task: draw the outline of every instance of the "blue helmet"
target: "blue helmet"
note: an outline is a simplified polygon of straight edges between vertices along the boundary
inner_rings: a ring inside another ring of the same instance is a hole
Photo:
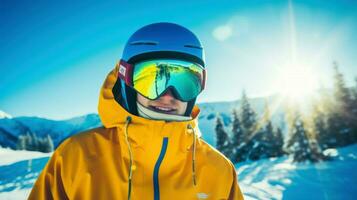
[[[170,58],[175,59],[180,59],[197,63],[204,67],[205,67],[204,49],[196,35],[186,28],[177,24],[164,22],[159,23],[154,23],[143,27],[136,31],[129,39],[125,45],[121,59],[131,64],[134,64],[141,61],[151,59],[158,59],[162,58],[166,59]],[[117,102],[121,104],[130,113],[137,115],[136,99],[137,91],[126,85],[124,81],[118,78],[118,79],[113,89],[114,96]],[[190,115],[196,99],[189,101],[185,115],[189,116]]]
[[[172,23],[155,23],[143,27],[136,31],[129,39],[126,44],[122,55],[122,59],[129,63],[134,63],[144,59],[167,58],[176,58],[192,61],[197,63],[205,67],[204,51],[201,43],[197,37],[189,30],[179,25]]]

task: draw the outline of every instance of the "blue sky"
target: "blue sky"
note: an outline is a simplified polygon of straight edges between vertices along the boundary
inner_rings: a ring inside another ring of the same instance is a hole
[[[207,88],[199,98],[198,102],[223,101],[234,100],[240,97],[242,89],[245,88],[250,97],[264,96],[285,90],[280,85],[286,85],[289,89],[307,84],[304,88],[315,88],[320,85],[331,87],[332,63],[336,59],[350,86],[354,84],[353,80],[357,73],[357,10],[357,3],[350,1],[215,1],[208,0],[195,1],[182,0],[169,2],[157,1],[90,1],[26,1],[20,2],[0,1],[0,109],[14,116],[38,116],[56,119],[63,119],[96,111],[99,90],[106,75],[120,58],[124,44],[130,35],[141,26],[155,22],[166,21],[180,24],[190,29],[200,37],[205,48],[208,74]],[[288,80],[293,80],[286,84],[281,84]],[[293,81],[296,85],[288,85]]]

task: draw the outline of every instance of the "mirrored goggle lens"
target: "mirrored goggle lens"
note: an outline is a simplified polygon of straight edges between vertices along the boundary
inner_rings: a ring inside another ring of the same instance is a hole
[[[134,65],[133,80],[133,85],[134,89],[144,96],[150,99],[156,99],[161,95],[170,87],[174,88],[178,96],[177,98],[183,101],[188,101],[193,99],[201,92],[203,84],[203,69],[200,65],[189,62],[177,60],[152,60],[150,61],[145,61]]]

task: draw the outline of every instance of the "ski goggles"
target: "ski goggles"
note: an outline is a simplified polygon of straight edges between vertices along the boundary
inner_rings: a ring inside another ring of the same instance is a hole
[[[169,89],[171,89],[175,97],[180,100],[186,102],[191,100],[197,97],[199,93],[205,88],[206,71],[202,66],[198,64],[181,60],[169,59],[156,59],[154,60],[150,60],[139,62],[133,65],[127,63],[123,60],[120,61],[119,76],[126,84],[134,89],[139,93],[149,99],[154,100],[158,98]]]

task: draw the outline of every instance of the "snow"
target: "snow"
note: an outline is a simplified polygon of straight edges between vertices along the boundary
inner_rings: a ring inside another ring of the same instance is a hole
[[[1,110],[0,111],[0,119],[6,118],[11,119],[12,117],[12,116],[8,114]]]
[[[323,154],[326,156],[334,157],[338,156],[338,152],[337,149],[329,148],[331,149],[327,149],[323,151]]]
[[[30,191],[32,186],[51,155],[53,153],[44,153],[32,151],[17,151],[9,149],[4,148],[0,148],[0,199],[5,200],[9,199],[14,200],[26,199]]]
[[[3,165],[9,165],[23,160],[27,160],[44,157],[48,157],[52,155],[52,153],[45,153],[34,151],[18,150],[16,151],[11,149],[5,148],[0,148],[0,166]]]
[[[335,156],[333,160],[319,163],[293,163],[291,157],[270,158],[257,161],[250,161],[236,164],[239,184],[246,200],[250,200],[287,199],[291,200],[300,199],[312,199],[316,200],[323,199],[355,199],[357,192],[355,188],[357,177],[357,144],[342,148],[326,150],[327,154]],[[33,185],[39,174],[49,159],[50,154],[36,152],[18,151],[0,148],[0,199],[5,200],[9,199],[14,200],[26,199]]]
[[[22,199],[21,200],[25,199],[29,196],[30,190],[28,189],[17,189],[13,190],[9,192],[4,192],[0,193],[0,199],[3,200],[18,200]]]
[[[253,162],[246,162],[237,164],[236,167],[238,175],[239,184],[246,199],[297,199],[354,199],[357,194],[355,187],[357,180],[357,144],[338,149],[329,149],[326,154],[334,155],[335,160],[317,163],[293,163],[290,157],[273,158],[261,160]],[[305,196],[302,198],[303,193]]]

